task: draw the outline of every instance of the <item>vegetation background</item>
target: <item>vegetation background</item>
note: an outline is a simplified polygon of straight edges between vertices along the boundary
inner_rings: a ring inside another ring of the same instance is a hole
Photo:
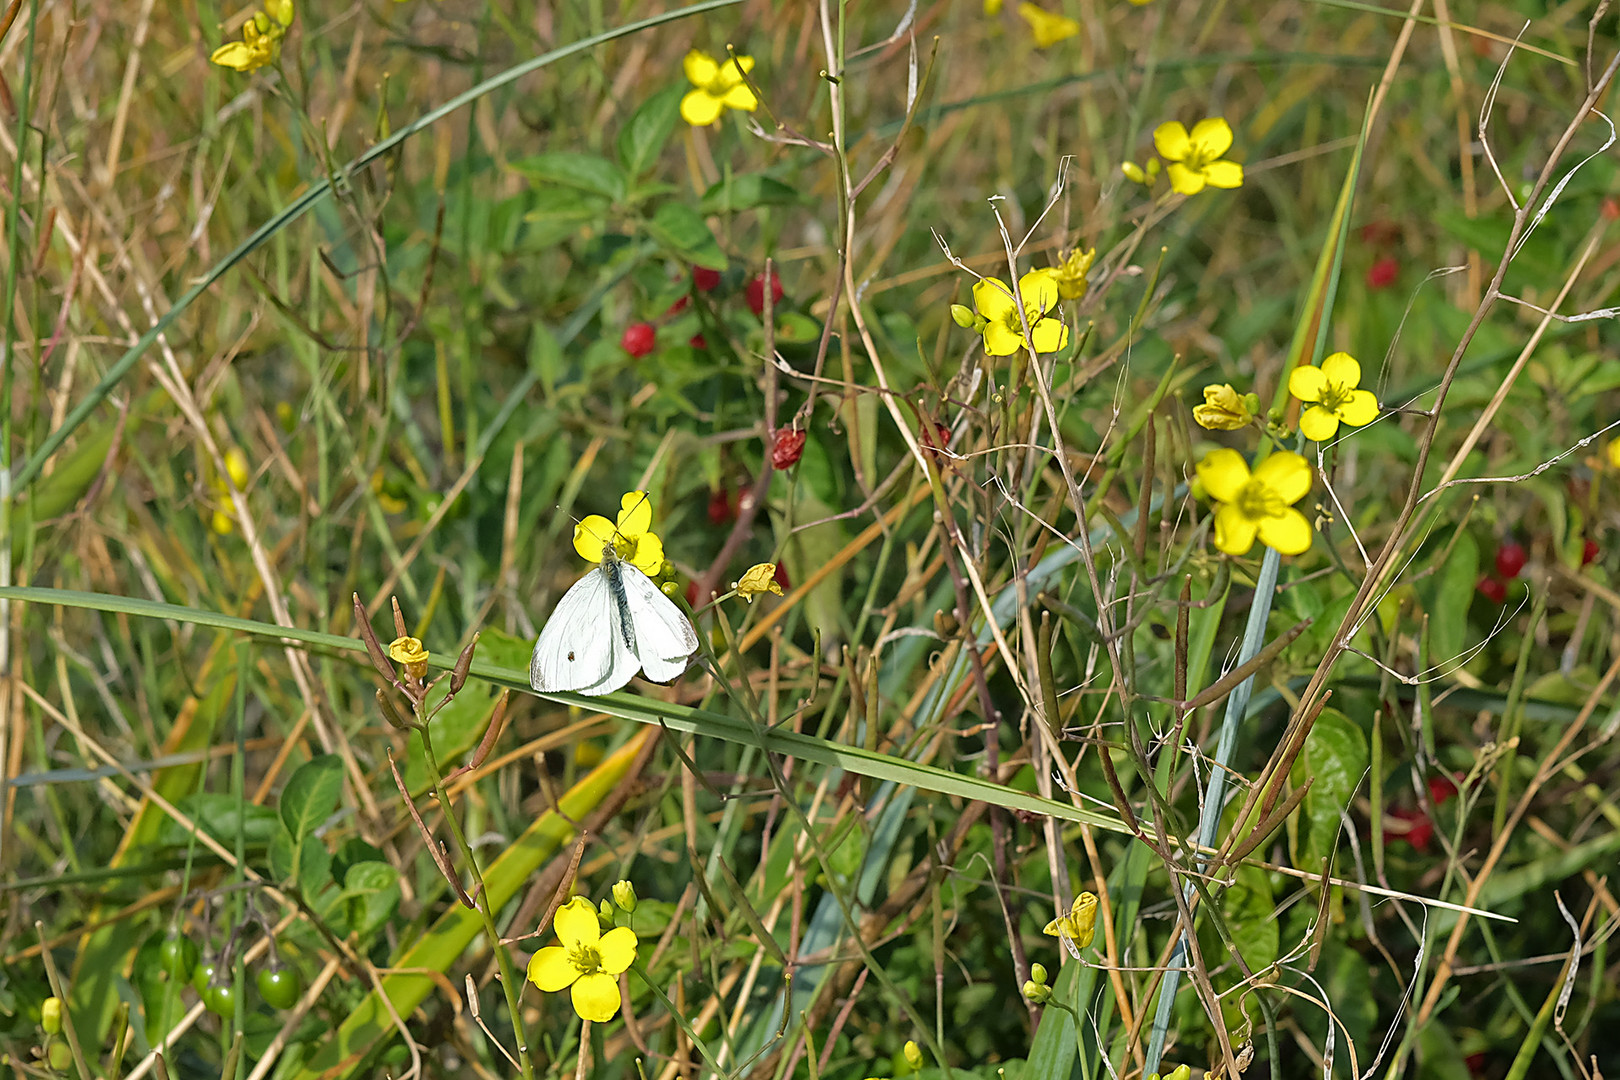
[[[1063,1078],[1165,1074],[1576,1078],[1616,1072],[1620,715],[1620,478],[1608,446],[1620,384],[1611,311],[1620,274],[1611,95],[1617,16],[1603,4],[1043,0],[1046,6],[714,0],[654,16],[643,4],[362,0],[269,5],[9,0],[0,45],[0,202],[5,256],[0,401],[0,1043],[13,1076],[442,1076]],[[682,681],[596,698],[529,693],[523,669],[538,626],[580,572],[571,523],[649,491],[675,591],[706,600],[758,562],[777,562],[784,593],[700,611],[705,650]],[[1218,552],[1194,467],[1215,446],[1250,452],[1277,443],[1317,465],[1311,551],[1280,560]],[[599,902],[630,880],[640,947],[616,1018],[593,1026],[518,974],[567,887]],[[1057,354],[990,357],[950,313],[974,285],[1095,249],[1088,291],[1053,310],[1071,329]],[[1385,415],[1322,449],[1296,441],[1286,373],[1340,349],[1354,354]],[[1228,120],[1244,184],[1185,196],[1129,181],[1164,121]],[[445,669],[477,638],[472,676],[421,735],[392,727],[420,685],[365,660],[354,599],[382,639],[414,636]],[[679,118],[688,50],[750,56],[759,106],[696,129]],[[1207,383],[1258,394],[1260,419],[1234,432],[1204,431],[1189,415]],[[1233,765],[1211,859],[1189,857],[1217,754]],[[1084,890],[1101,899],[1089,945],[1042,932]],[[253,72],[210,64],[215,49],[266,34]],[[1189,915],[1198,921],[1184,964],[1170,954]]]

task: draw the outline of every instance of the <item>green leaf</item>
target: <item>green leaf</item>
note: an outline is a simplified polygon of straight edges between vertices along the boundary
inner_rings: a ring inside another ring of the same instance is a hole
[[[342,789],[342,774],[340,759],[331,753],[316,757],[297,769],[289,779],[280,796],[280,818],[294,838],[301,839],[308,836],[338,808]]]
[[[267,855],[270,870],[274,878],[288,886],[300,888],[306,895],[312,895],[322,889],[332,878],[332,857],[318,838],[312,836],[296,837],[283,825],[275,833],[270,842]]]
[[[764,173],[748,173],[723,179],[710,187],[701,198],[701,209],[708,214],[732,213],[764,206],[788,206],[802,204],[805,200],[799,190]]]
[[[627,187],[625,173],[609,159],[593,154],[565,151],[557,151],[538,154],[514,162],[512,167],[535,183],[559,185],[607,197],[616,202],[623,198]]]
[[[625,171],[632,180],[648,169],[656,160],[673,131],[679,115],[679,104],[684,92],[682,87],[673,87],[654,95],[643,102],[620,131],[617,140],[618,155]]]
[[[1450,664],[1459,658],[1463,650],[1469,606],[1477,584],[1479,557],[1478,545],[1470,534],[1465,531],[1458,536],[1437,576],[1428,604],[1430,642],[1428,654],[1429,665]]]
[[[350,868],[362,862],[375,861],[386,861],[382,851],[368,842],[358,837],[351,837],[342,844],[332,858],[330,869],[333,879],[340,884],[346,884],[346,876]]]
[[[727,259],[703,219],[698,213],[682,203],[666,202],[660,206],[646,225],[648,233],[670,253],[695,266],[718,270],[726,269]]]
[[[1341,812],[1347,807],[1367,768],[1369,751],[1365,735],[1357,725],[1337,710],[1324,707],[1306,739],[1303,754],[1295,769],[1298,784],[1308,777],[1312,779],[1312,786],[1303,803],[1306,824],[1305,865],[1312,868],[1333,851],[1341,828]]]
[[[195,793],[176,801],[176,807],[190,818],[197,826],[229,849],[233,847],[240,827],[246,847],[258,849],[268,844],[277,826],[276,813],[268,808],[250,804],[238,808],[237,796],[217,793]],[[159,827],[157,842],[163,846],[184,846],[190,842],[191,831],[172,818],[165,817]]]
[[[397,872],[388,863],[369,861],[355,864],[348,869],[344,886],[336,901],[342,908],[337,913],[342,921],[346,921],[346,932],[357,933],[363,941],[384,924],[398,908],[401,896]]]

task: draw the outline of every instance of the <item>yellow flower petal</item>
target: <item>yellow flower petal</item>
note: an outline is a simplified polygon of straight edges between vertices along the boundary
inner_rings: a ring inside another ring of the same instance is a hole
[[[577,553],[589,562],[600,563],[604,549],[614,545],[616,534],[613,524],[604,517],[592,514],[586,517],[575,526],[573,542]]]
[[[528,977],[540,990],[547,992],[560,991],[574,982],[579,974],[578,969],[569,961],[566,949],[557,946],[540,949],[530,960],[527,971]]]
[[[1263,484],[1289,505],[1296,503],[1310,491],[1314,478],[1312,468],[1301,455],[1290,451],[1280,451],[1271,455],[1253,471],[1253,479]]]
[[[1200,426],[1213,430],[1235,430],[1246,426],[1252,419],[1252,414],[1245,399],[1236,393],[1230,384],[1213,384],[1203,387],[1204,403],[1193,408],[1194,419]]]
[[[1160,157],[1168,161],[1179,161],[1187,156],[1192,149],[1190,137],[1184,125],[1178,121],[1169,121],[1158,126],[1153,133],[1155,148]]]
[[[1338,417],[1342,422],[1355,426],[1360,426],[1370,423],[1378,417],[1379,411],[1376,396],[1370,391],[1358,389],[1351,394],[1350,398],[1338,408]]]
[[[744,83],[744,73],[751,71],[754,65],[753,57],[743,56],[733,60],[729,59],[721,65],[718,74],[715,84],[711,89],[717,90],[728,89]]]
[[[1242,187],[1244,176],[1242,164],[1223,160],[1208,163],[1203,169],[1204,180],[1211,186],[1226,189]]]
[[[712,96],[706,90],[694,89],[683,96],[680,107],[681,116],[690,126],[697,127],[707,126],[715,122],[721,114],[723,106],[722,99]]]
[[[571,996],[573,1006],[577,1014],[583,1019],[598,1023],[605,1023],[613,1018],[620,1006],[620,996],[617,980],[612,976],[599,972],[582,976],[572,985]]]
[[[1231,448],[1221,448],[1208,452],[1197,465],[1197,474],[1207,494],[1215,501],[1225,503],[1234,501],[1243,487],[1250,479],[1249,467],[1241,454]]]
[[[600,926],[595,908],[588,899],[576,895],[560,908],[554,916],[554,927],[559,943],[566,949],[570,950],[582,946],[596,947],[600,937]]]
[[[1227,554],[1239,556],[1247,553],[1251,548],[1258,529],[1258,523],[1242,514],[1235,505],[1223,504],[1216,513],[1214,542],[1216,547]]]
[[[686,55],[683,61],[683,70],[690,83],[698,87],[706,87],[715,80],[720,70],[718,62],[710,55],[700,50],[692,49]]]
[[[1032,270],[1023,275],[1019,281],[1019,292],[1027,310],[1037,310],[1043,314],[1051,309],[1058,303],[1059,295],[1057,281],[1049,269],[1042,268]]]
[[[1349,389],[1360,385],[1361,373],[1360,364],[1349,354],[1341,351],[1330,355],[1321,362],[1321,370],[1327,381],[1342,389]]]
[[[994,277],[980,279],[973,287],[974,304],[980,315],[994,322],[1004,319],[1008,314],[1017,311],[1009,286],[998,278]]]
[[[1620,469],[1620,438],[1609,443],[1607,447],[1607,456],[1610,463],[1615,468]]]
[[[665,561],[664,549],[660,538],[651,532],[643,534],[636,538],[634,554],[630,561],[639,569],[650,577],[657,575],[661,570]]]
[[[1294,368],[1289,374],[1288,387],[1291,395],[1305,402],[1314,402],[1319,401],[1327,384],[1327,378],[1321,369],[1313,366],[1303,365]]]
[[[1025,2],[1019,5],[1018,12],[1030,26],[1037,48],[1046,48],[1079,33],[1079,24],[1074,20],[1065,16],[1051,13],[1033,3]]]
[[[598,945],[598,949],[601,960],[602,970],[611,975],[616,975],[628,969],[635,958],[639,942],[636,934],[629,927],[616,927],[603,935]]]
[[[1338,415],[1319,405],[1313,405],[1302,414],[1300,421],[1300,430],[1307,439],[1319,442],[1327,441],[1333,437],[1339,425]]]
[[[617,527],[620,534],[629,539],[636,539],[650,530],[652,522],[652,506],[647,493],[643,491],[632,491],[621,496],[621,508],[617,518]]]
[[[1261,542],[1275,549],[1282,555],[1299,555],[1309,550],[1313,539],[1311,527],[1303,514],[1296,509],[1290,508],[1281,515],[1265,517],[1258,524],[1258,534]]]
[[[1195,195],[1202,191],[1207,180],[1201,171],[1195,171],[1177,162],[1173,162],[1166,168],[1172,191],[1184,195]]]
[[[983,0],[983,14],[988,17],[998,16],[1003,8],[1003,0]]]
[[[757,108],[758,100],[752,89],[746,84],[738,84],[727,91],[725,95],[720,100],[725,107],[747,111],[753,111]]]
[[[1002,321],[992,321],[984,328],[984,344],[986,353],[992,356],[1004,356],[1011,355],[1022,349],[1024,344],[1021,331],[1015,332]]]
[[[1060,321],[1052,318],[1042,318],[1031,327],[1031,334],[1036,352],[1045,354],[1058,352],[1066,346],[1068,339],[1068,327]]]
[[[244,42],[230,42],[216,49],[210,57],[212,63],[242,72],[252,71],[257,65],[254,52]]]
[[[1192,130],[1189,137],[1191,142],[1196,145],[1204,160],[1209,161],[1222,157],[1233,145],[1233,133],[1225,118],[1213,117],[1199,121]]]

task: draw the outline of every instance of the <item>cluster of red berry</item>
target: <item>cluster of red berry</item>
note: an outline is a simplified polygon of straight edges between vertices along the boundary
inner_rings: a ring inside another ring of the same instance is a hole
[[[648,321],[639,321],[627,325],[621,336],[620,345],[631,357],[639,359],[652,353],[656,346],[657,325]],[[753,276],[745,288],[745,299],[751,311],[758,317],[764,317],[767,274],[760,273]],[[691,270],[692,287],[698,292],[707,293],[718,289],[722,282],[722,275],[719,271],[707,268],[697,267]],[[779,304],[785,294],[778,274],[773,273],[768,276],[773,310]],[[670,319],[685,309],[689,302],[689,296],[682,296],[671,305],[660,321]],[[695,349],[707,349],[707,342],[701,334],[696,334],[687,343]]]
[[[1366,282],[1368,288],[1376,290],[1387,288],[1396,282],[1399,272],[1399,262],[1390,250],[1397,244],[1400,238],[1400,225],[1386,220],[1376,220],[1363,226],[1359,233],[1362,242],[1372,247],[1379,253],[1367,271]]]
[[[1480,578],[1477,588],[1479,592],[1492,602],[1498,604],[1505,603],[1507,595],[1507,583],[1518,577],[1526,565],[1527,553],[1523,545],[1512,539],[1498,547],[1494,560],[1494,573],[1487,573]],[[1599,553],[1599,546],[1592,538],[1584,540],[1581,564],[1583,567],[1591,563]]]
[[[1396,834],[1408,842],[1416,851],[1426,852],[1433,836],[1434,824],[1423,807],[1411,808],[1400,807],[1389,811],[1390,818],[1405,825],[1404,831]],[[1457,794],[1456,784],[1448,777],[1441,775],[1427,778],[1427,785],[1430,802],[1436,807],[1442,805]]]

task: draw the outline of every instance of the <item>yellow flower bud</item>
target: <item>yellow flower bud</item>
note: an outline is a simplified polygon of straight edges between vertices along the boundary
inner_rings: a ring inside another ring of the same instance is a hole
[[[1130,161],[1121,163],[1121,172],[1132,182],[1145,185],[1148,183],[1148,179],[1142,168],[1135,163]]]
[[[250,476],[248,461],[243,451],[239,447],[231,446],[224,455],[225,470],[236,490],[245,490]]]
[[[1029,980],[1024,983],[1022,989],[1024,996],[1031,1002],[1038,1005],[1045,1004],[1051,997],[1053,992],[1051,988]]]
[[[637,904],[637,897],[632,883],[627,880],[620,880],[612,886],[612,895],[614,903],[621,909],[627,913],[633,913]]]
[[[1083,250],[1077,248],[1067,253],[1060,265],[1049,269],[1050,276],[1057,284],[1060,297],[1067,300],[1079,299],[1084,296],[1088,288],[1088,275],[1095,258],[1095,249]]]
[[[1039,985],[1046,985],[1048,981],[1048,973],[1046,968],[1041,963],[1034,963],[1031,968],[1031,979]]]
[[[222,510],[214,510],[211,519],[211,528],[218,535],[228,535],[235,531],[234,518]]]
[[[915,1040],[908,1040],[903,1046],[903,1056],[908,1065],[915,1070],[921,1069],[924,1060],[921,1049]]]
[[[47,998],[42,1005],[41,1024],[44,1031],[50,1035],[57,1035],[62,1029],[62,1001],[58,998],[53,996]]]
[[[960,327],[967,329],[975,328],[975,314],[970,308],[960,304],[952,304],[949,309],[953,321]]]
[[[265,0],[265,11],[283,27],[290,27],[294,17],[294,5],[292,0]]]
[[[1213,384],[1203,387],[1204,403],[1193,408],[1194,420],[1204,428],[1214,430],[1234,430],[1247,426],[1253,419],[1253,414],[1243,396],[1238,395],[1230,384]]]
[[[766,593],[782,596],[782,589],[775,579],[777,566],[773,563],[760,563],[750,568],[739,581],[733,583],[732,587],[740,597],[751,603],[754,597]]]
[[[429,653],[418,639],[406,636],[397,638],[388,646],[389,657],[403,666],[408,677],[419,681],[425,677]]]

